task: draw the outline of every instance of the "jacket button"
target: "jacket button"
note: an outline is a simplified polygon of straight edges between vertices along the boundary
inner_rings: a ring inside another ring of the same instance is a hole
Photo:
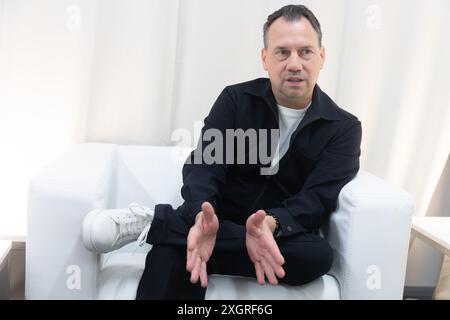
[[[291,226],[287,226],[287,230],[288,232],[292,232],[292,227]]]

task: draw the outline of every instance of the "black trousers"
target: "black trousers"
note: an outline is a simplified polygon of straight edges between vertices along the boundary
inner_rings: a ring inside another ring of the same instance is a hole
[[[204,299],[206,290],[200,286],[200,281],[196,284],[190,283],[190,273],[186,271],[187,234],[190,227],[178,211],[167,205],[160,205],[155,208],[155,216],[146,241],[154,246],[147,255],[145,268],[138,287],[136,299],[140,300],[144,299],[171,300],[175,299],[196,300]],[[279,283],[295,286],[305,284],[327,273],[332,265],[332,251],[327,241],[318,235],[311,233],[303,233],[287,237],[278,237],[276,241],[285,260],[283,267],[285,271],[285,278],[279,279]],[[229,221],[220,221],[216,244],[212,255],[207,265],[208,274],[234,275],[256,278],[255,268],[248,255],[245,244],[245,227]]]

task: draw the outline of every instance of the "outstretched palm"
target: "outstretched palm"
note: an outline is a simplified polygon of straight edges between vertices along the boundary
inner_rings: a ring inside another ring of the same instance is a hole
[[[219,224],[218,219],[211,204],[205,201],[202,205],[202,210],[198,215],[195,223],[190,229],[187,240],[187,257],[186,270],[191,273],[191,283],[197,283],[200,277],[201,286],[205,288],[207,287],[207,271],[206,264],[209,260],[214,248]]]
[[[277,278],[283,278],[285,274],[283,267],[284,259],[273,236],[272,232],[264,220],[266,215],[265,210],[259,210],[248,218],[246,224],[246,244],[248,253],[251,260],[254,263],[257,279],[260,284],[265,284],[265,276],[267,276],[269,283],[273,285],[279,284]]]

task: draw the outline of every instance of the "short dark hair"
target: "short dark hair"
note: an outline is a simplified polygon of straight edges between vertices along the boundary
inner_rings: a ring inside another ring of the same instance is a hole
[[[322,45],[322,33],[320,24],[318,20],[314,14],[306,7],[302,5],[287,5],[269,15],[263,27],[263,35],[264,45],[266,49],[268,47],[267,34],[270,27],[274,21],[281,17],[283,17],[286,21],[291,22],[296,21],[303,17],[307,19],[311,24],[317,34],[320,48]]]

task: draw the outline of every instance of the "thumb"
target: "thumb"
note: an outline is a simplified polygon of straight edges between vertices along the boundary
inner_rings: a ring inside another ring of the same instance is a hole
[[[264,210],[258,210],[253,216],[251,221],[252,225],[256,228],[261,228],[266,214]]]
[[[211,221],[213,218],[215,214],[215,212],[213,206],[208,202],[203,202],[202,205],[202,211],[204,215],[204,217],[207,223]]]

